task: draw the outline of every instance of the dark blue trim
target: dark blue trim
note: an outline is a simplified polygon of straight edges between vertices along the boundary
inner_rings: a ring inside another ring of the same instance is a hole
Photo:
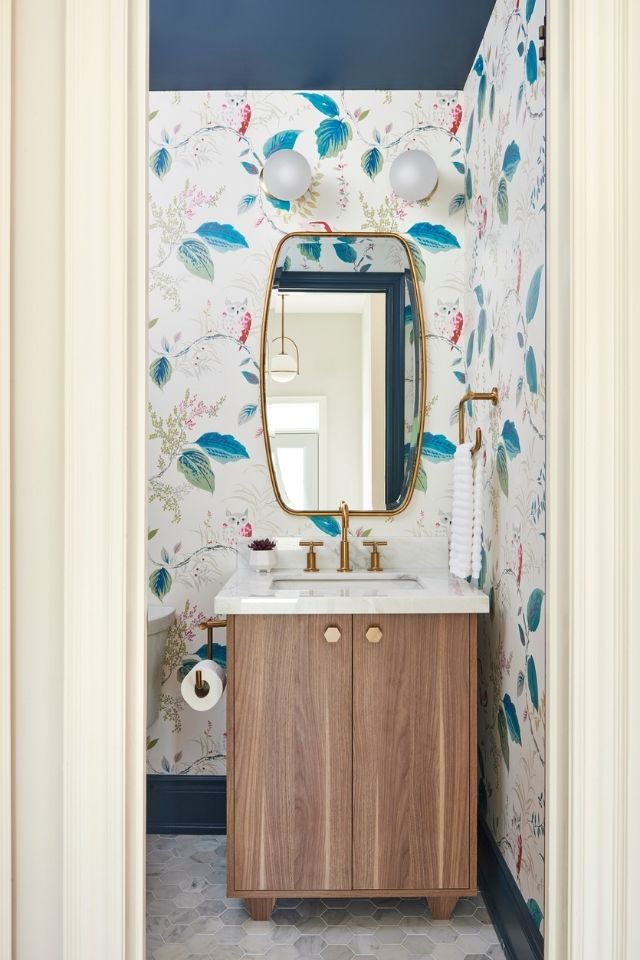
[[[317,0],[313,3],[287,0],[150,0],[150,90],[215,90],[396,89],[461,90],[470,71],[494,5],[494,0],[404,0],[400,3],[381,0]]]
[[[494,926],[498,933],[508,960],[544,960],[544,943],[543,938],[507,865],[485,822],[480,818],[478,834],[478,861],[479,885]]]
[[[226,834],[226,776],[204,775],[163,775],[147,774],[147,834]]]

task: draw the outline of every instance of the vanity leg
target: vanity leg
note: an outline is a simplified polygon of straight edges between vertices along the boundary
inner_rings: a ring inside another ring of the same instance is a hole
[[[257,921],[269,920],[275,905],[275,898],[251,898],[245,900],[245,906],[250,915],[251,919]]]
[[[442,897],[430,897],[426,898],[432,915],[433,920],[448,920],[450,917],[458,901],[458,897],[444,896]]]

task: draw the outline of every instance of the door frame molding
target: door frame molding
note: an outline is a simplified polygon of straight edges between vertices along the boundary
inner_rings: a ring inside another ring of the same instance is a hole
[[[640,575],[640,512],[633,495],[640,485],[640,424],[632,414],[633,358],[640,356],[640,330],[632,315],[637,299],[629,271],[638,263],[638,186],[631,175],[640,137],[640,67],[632,55],[640,44],[640,12],[633,0],[548,0],[549,131],[548,178],[548,418],[549,434],[547,842],[546,951],[547,960],[628,960],[640,954],[640,927],[634,922],[640,883],[638,804],[640,800],[640,676],[637,645],[640,623],[633,592]],[[69,166],[66,185],[66,499],[50,508],[66,511],[66,606],[64,768],[64,960],[144,960],[145,462],[146,113],[147,7],[145,0],[68,0],[66,10],[67,114],[63,138]],[[6,780],[13,737],[8,709],[11,654],[10,589],[10,441],[6,390],[10,360],[8,227],[0,224],[0,562],[1,627],[0,668],[0,951],[11,957],[12,871],[5,855],[12,832],[11,793]],[[7,199],[11,164],[11,0],[0,0],[0,198]],[[21,453],[37,468],[38,450]]]

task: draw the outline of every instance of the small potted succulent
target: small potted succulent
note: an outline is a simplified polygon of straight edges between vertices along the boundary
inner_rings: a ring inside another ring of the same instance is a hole
[[[268,572],[275,566],[276,558],[275,550],[276,546],[275,541],[268,539],[254,539],[248,545],[251,552],[249,558],[251,567],[260,572]]]

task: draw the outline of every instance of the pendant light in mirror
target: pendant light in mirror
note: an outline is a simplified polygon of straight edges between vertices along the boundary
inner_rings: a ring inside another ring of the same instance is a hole
[[[280,149],[271,154],[265,162],[262,173],[265,188],[271,196],[284,201],[293,201],[304,195],[309,188],[312,178],[312,172],[309,164],[305,157],[297,151],[290,149]]]
[[[431,155],[421,150],[414,149],[403,152],[393,161],[390,170],[390,179],[392,188],[397,196],[408,202],[414,202],[427,199],[433,194],[438,185],[438,172],[436,164]]]
[[[297,345],[291,338],[285,336],[285,294],[280,294],[281,300],[281,329],[280,336],[273,339],[270,351],[269,362],[269,372],[271,377],[275,382],[284,383],[289,382],[299,374],[299,354]],[[280,348],[278,352],[274,353],[273,344],[278,344]],[[292,346],[294,353],[290,349],[285,350],[285,342]]]

